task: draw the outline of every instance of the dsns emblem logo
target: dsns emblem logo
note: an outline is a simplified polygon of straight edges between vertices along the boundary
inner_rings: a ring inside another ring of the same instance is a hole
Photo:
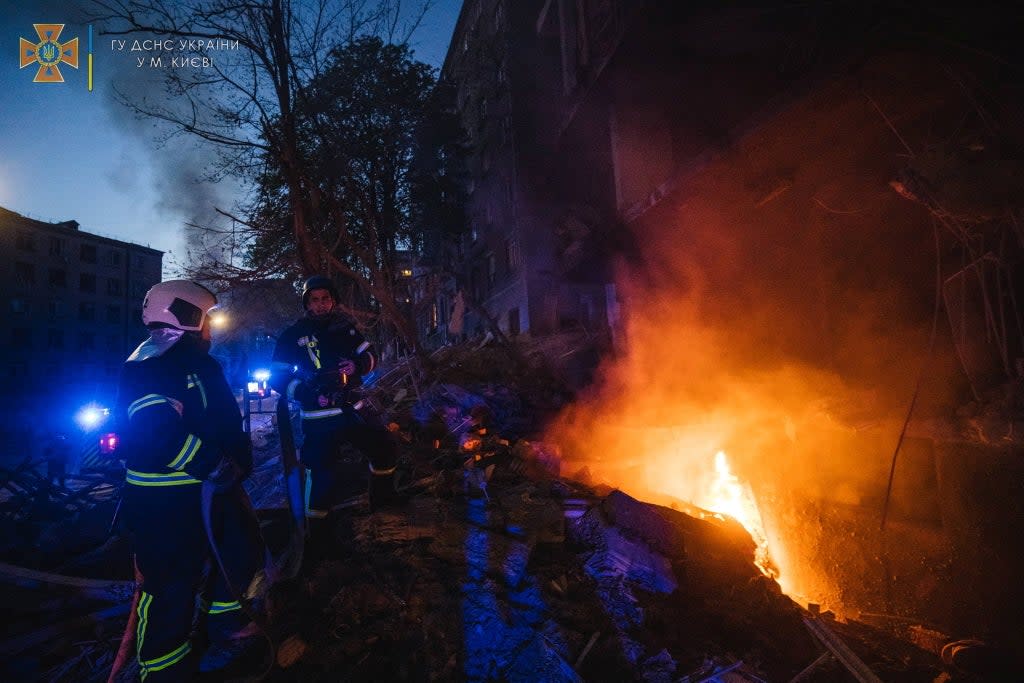
[[[62,63],[77,69],[79,60],[78,37],[74,38],[62,44],[58,41],[65,24],[33,24],[39,40],[38,44],[20,37],[19,48],[19,56],[20,68],[23,68],[37,62],[39,66],[33,82],[56,83],[65,82],[58,66]]]

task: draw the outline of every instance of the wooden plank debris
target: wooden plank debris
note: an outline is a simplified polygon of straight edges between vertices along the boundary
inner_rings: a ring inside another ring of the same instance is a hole
[[[881,683],[881,680],[872,671],[827,625],[822,619],[813,617],[804,617],[803,621],[808,630],[854,677],[860,683]]]

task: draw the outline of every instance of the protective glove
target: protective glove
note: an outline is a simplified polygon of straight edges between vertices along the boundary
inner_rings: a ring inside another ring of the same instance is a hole
[[[216,491],[221,492],[230,490],[244,479],[246,475],[244,471],[239,465],[229,458],[225,457],[219,463],[215,469],[208,475],[207,479],[214,487]]]

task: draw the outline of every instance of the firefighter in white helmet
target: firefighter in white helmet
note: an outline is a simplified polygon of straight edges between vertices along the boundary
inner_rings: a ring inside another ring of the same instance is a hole
[[[121,373],[116,411],[121,439],[119,453],[125,458],[127,471],[123,495],[124,519],[132,533],[136,566],[142,578],[137,612],[136,651],[143,682],[190,680],[199,667],[200,644],[192,639],[193,621],[206,622],[209,640],[223,650],[225,642],[252,633],[252,627],[233,591],[247,589],[263,553],[240,483],[252,468],[251,443],[242,429],[240,411],[219,364],[208,354],[210,343],[209,313],[217,298],[203,286],[186,280],[170,280],[155,285],[146,294],[141,315],[150,335],[127,359]],[[202,512],[201,483],[212,482],[218,492],[214,499],[212,527],[219,532],[217,547],[231,576],[225,577],[215,568],[204,587],[202,579],[210,553]],[[197,592],[204,612],[196,615]]]

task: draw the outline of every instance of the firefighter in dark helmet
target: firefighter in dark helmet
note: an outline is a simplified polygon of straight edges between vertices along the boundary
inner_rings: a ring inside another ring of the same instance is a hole
[[[356,328],[353,321],[336,309],[337,289],[327,277],[313,276],[304,283],[301,300],[307,314],[279,335],[273,358],[271,384],[278,392],[299,404],[303,436],[300,452],[301,461],[308,471],[306,516],[311,521],[326,518],[340,491],[353,489],[366,475],[366,465],[357,460],[347,467],[338,460],[350,457],[339,454],[343,445],[352,445],[368,460],[370,503],[374,505],[390,502],[394,493],[395,447],[387,431],[359,398],[363,377],[375,367],[376,359],[371,345]]]
[[[190,680],[199,667],[201,653],[193,633],[194,623],[205,623],[209,641],[215,646],[252,633],[253,627],[233,591],[246,590],[259,565],[262,552],[251,514],[243,507],[240,483],[252,468],[251,444],[242,428],[239,408],[217,361],[208,354],[210,343],[209,313],[217,298],[202,285],[184,280],[171,280],[154,285],[145,296],[141,315],[150,335],[129,357],[122,368],[116,412],[121,440],[120,451],[127,468],[123,499],[125,521],[133,535],[136,566],[142,579],[137,610],[136,651],[143,682]],[[204,523],[201,491],[204,481],[215,487],[211,518],[218,549],[230,576],[225,576],[214,567],[203,585],[204,568],[211,554]],[[197,597],[202,613],[196,613]]]

